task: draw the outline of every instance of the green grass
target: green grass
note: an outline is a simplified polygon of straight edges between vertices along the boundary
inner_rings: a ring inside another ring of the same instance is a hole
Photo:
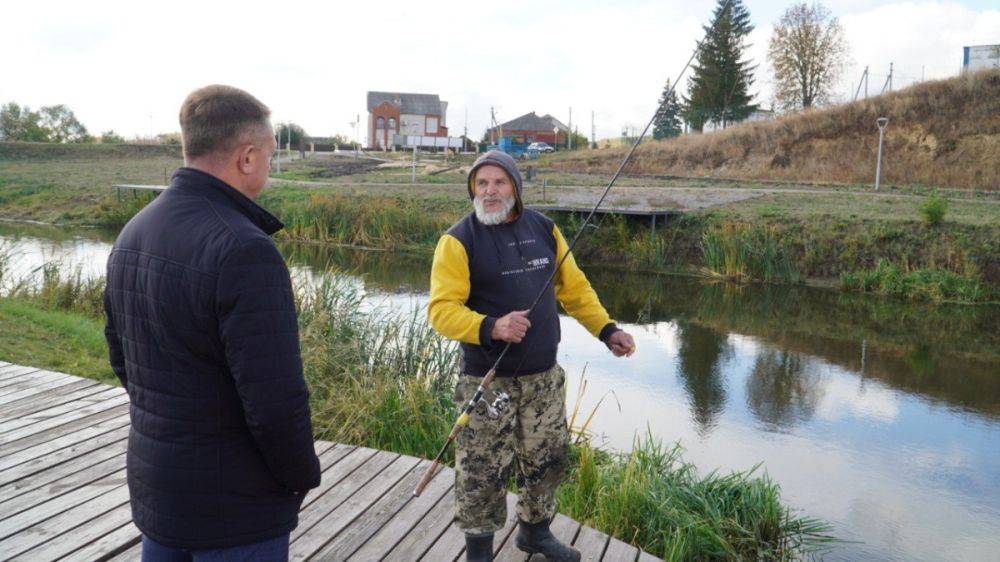
[[[583,444],[576,452],[576,467],[558,492],[558,504],[567,515],[595,528],[624,539],[665,560],[790,560],[822,549],[834,541],[829,525],[819,520],[794,514],[781,503],[779,486],[765,476],[756,475],[756,469],[723,475],[714,472],[701,477],[694,466],[684,461],[679,444],[668,448],[648,434],[644,439],[636,441],[631,452],[621,455],[606,455]]]
[[[103,334],[103,321],[92,316],[79,313],[47,309],[41,304],[20,299],[0,298],[0,356],[6,361],[18,364],[34,366],[96,379],[109,384],[118,385],[108,362],[107,346]]]
[[[936,269],[922,268],[907,271],[887,260],[881,260],[875,268],[843,273],[840,277],[840,285],[845,290],[874,293],[918,301],[947,302],[983,302],[997,297],[996,292],[983,284],[980,278],[959,275],[953,272]]]

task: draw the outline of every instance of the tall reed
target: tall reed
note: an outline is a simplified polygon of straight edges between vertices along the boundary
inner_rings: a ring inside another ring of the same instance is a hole
[[[742,223],[726,222],[719,227],[705,232],[701,242],[704,266],[703,271],[711,276],[737,281],[756,281],[793,283],[799,281],[800,277],[794,266],[788,251],[780,242],[774,228],[769,226],[762,227]]]
[[[559,506],[567,515],[612,535],[642,547],[646,551],[668,560],[790,560],[824,549],[834,542],[829,525],[819,520],[795,514],[781,503],[779,486],[766,476],[755,475],[756,469],[724,475],[714,472],[700,477],[695,467],[683,460],[680,445],[665,446],[647,433],[645,439],[637,439],[628,454],[603,455],[585,443],[577,448],[577,465],[558,492]]]

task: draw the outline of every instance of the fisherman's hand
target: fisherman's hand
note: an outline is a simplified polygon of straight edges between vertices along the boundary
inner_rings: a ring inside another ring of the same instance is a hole
[[[527,317],[528,310],[522,311],[514,311],[500,318],[495,322],[490,335],[491,339],[512,343],[520,343],[524,337],[531,324]]]
[[[633,337],[625,331],[619,330],[608,336],[607,345],[616,357],[629,357],[635,352],[636,346]]]

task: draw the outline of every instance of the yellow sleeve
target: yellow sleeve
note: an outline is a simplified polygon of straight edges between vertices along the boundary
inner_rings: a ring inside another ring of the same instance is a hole
[[[598,338],[602,330],[609,323],[613,322],[581,269],[576,264],[574,257],[571,253],[565,260],[555,278],[555,296],[564,309],[593,335]],[[553,234],[556,240],[556,255],[557,263],[567,251],[568,245],[557,226],[553,226]]]
[[[477,313],[466,306],[471,287],[468,257],[464,247],[455,237],[445,233],[440,239],[435,250],[431,272],[430,299],[428,306],[428,315],[431,326],[442,335],[450,339],[476,345],[480,344],[479,332],[485,315]]]

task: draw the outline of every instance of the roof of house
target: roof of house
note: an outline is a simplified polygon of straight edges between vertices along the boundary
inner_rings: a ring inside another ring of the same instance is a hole
[[[504,129],[519,131],[521,130],[530,131],[541,131],[550,132],[556,127],[563,131],[568,130],[568,127],[555,118],[548,114],[539,117],[535,112],[531,112],[504,123],[500,126]]]
[[[420,115],[441,115],[441,104],[439,96],[435,94],[422,94],[369,91],[367,96],[367,107],[369,112],[382,103],[387,102],[399,106],[401,113]]]

